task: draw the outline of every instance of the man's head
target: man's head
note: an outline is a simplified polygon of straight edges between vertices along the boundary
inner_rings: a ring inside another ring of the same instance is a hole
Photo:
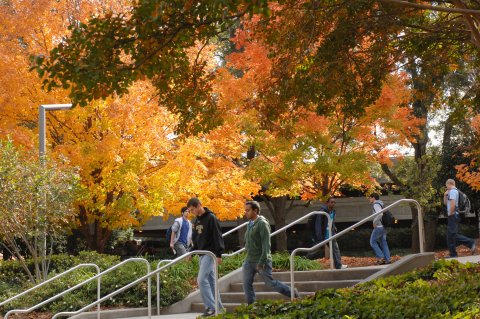
[[[449,188],[449,190],[455,187],[456,183],[455,184],[455,180],[452,179],[448,179],[446,182],[446,186],[448,190]]]
[[[260,213],[260,206],[258,202],[256,201],[247,201],[245,204],[245,217],[250,220],[253,220],[257,218],[257,217]]]
[[[188,207],[184,206],[186,207],[182,207],[181,209],[181,213],[182,217],[187,218],[188,218],[189,212]]]
[[[190,212],[196,216],[198,217],[204,213],[204,209],[200,201],[197,197],[193,197],[192,199],[191,197],[187,203],[187,207],[189,211]]]
[[[326,203],[327,205],[328,210],[334,210],[336,203],[336,199],[333,197],[329,197]]]
[[[369,197],[369,201],[372,203],[376,201],[377,200],[379,200],[379,195],[376,193],[372,193]]]

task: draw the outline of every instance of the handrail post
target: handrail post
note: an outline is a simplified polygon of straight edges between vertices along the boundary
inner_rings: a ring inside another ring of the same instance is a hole
[[[294,283],[294,257],[298,248],[291,253],[290,258],[290,278],[291,286],[291,301],[295,300],[294,299],[294,288],[295,290]],[[322,215],[326,216],[328,223],[329,234],[331,238],[332,236],[332,230],[333,220],[331,219],[329,214],[323,211],[313,211],[303,217],[304,218],[308,217],[312,215]],[[330,258],[330,266],[332,270],[334,268],[333,253],[333,248],[331,244],[330,246],[329,252]],[[310,250],[313,250],[313,246],[312,249]]]
[[[160,316],[160,275],[159,271],[156,275],[157,281],[157,316]],[[157,268],[155,269],[158,269],[162,263],[168,262],[168,263],[173,261],[170,259],[166,259],[164,260],[160,260],[157,265]]]

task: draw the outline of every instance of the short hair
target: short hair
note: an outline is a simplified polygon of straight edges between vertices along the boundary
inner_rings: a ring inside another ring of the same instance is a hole
[[[328,198],[326,202],[327,203],[336,198],[332,196]]]
[[[201,201],[196,197],[193,197],[189,199],[187,203],[187,207],[192,207],[190,206],[197,207],[200,205],[201,205]]]
[[[446,184],[447,186],[449,184],[455,186],[456,184],[454,179],[447,179]]]
[[[260,208],[260,204],[256,201],[251,200],[253,201],[248,201],[244,204],[246,205],[250,205],[252,209],[256,209],[259,215],[261,210]]]
[[[183,217],[184,213],[188,210],[188,207],[184,206],[186,207],[182,207],[181,210],[181,214]]]
[[[379,200],[379,195],[377,193],[373,193],[368,197],[373,198],[375,198],[375,200]]]

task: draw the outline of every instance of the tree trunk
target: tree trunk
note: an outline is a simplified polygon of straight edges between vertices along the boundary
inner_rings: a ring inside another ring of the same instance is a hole
[[[278,230],[286,225],[286,210],[287,196],[280,196],[282,197],[267,198],[267,205],[273,218],[275,222],[275,230]],[[285,230],[276,235],[273,239],[276,244],[276,251],[280,252],[287,251],[287,236]]]
[[[245,239],[246,227],[245,227],[238,229],[238,234],[239,248],[241,248],[245,246]],[[244,223],[247,220],[244,218],[238,218],[237,221],[237,226],[238,226]]]

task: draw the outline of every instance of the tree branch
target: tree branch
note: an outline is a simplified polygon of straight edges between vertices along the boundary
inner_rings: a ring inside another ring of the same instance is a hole
[[[398,0],[377,0],[380,2],[387,3],[396,4],[404,6],[412,7],[424,10],[430,10],[444,12],[456,13],[463,14],[480,14],[480,10],[473,9],[451,8],[447,7],[430,5],[414,3],[406,1]]]

